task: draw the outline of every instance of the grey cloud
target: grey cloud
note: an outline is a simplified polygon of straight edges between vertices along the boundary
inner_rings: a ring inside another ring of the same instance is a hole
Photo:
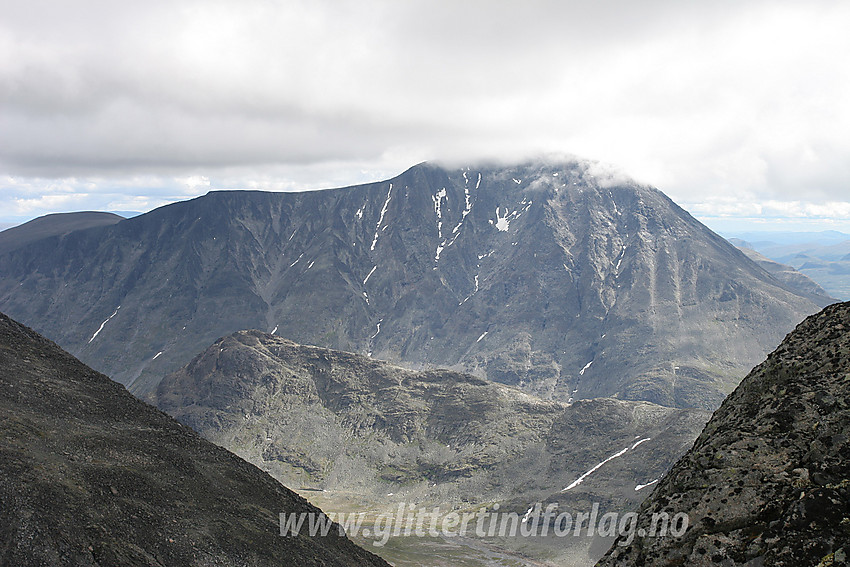
[[[88,177],[115,184],[134,175],[157,175],[170,179],[200,172],[230,186],[259,180],[278,188],[298,168],[298,186],[324,183],[356,170],[395,171],[427,158],[506,157],[552,149],[616,163],[643,180],[684,198],[709,192],[744,192],[766,198],[790,198],[805,191],[813,199],[847,199],[850,116],[844,110],[850,87],[837,53],[849,54],[850,9],[844,2],[754,2],[608,1],[592,2],[386,1],[196,2],[35,1],[2,3],[4,16],[0,26],[0,132],[15,143],[0,145],[0,174],[34,179]]]

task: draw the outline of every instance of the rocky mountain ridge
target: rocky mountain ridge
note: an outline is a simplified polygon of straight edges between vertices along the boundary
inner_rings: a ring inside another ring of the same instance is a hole
[[[755,368],[712,417],[690,451],[672,469],[642,506],[640,528],[650,533],[650,518],[654,513],[688,514],[690,528],[680,537],[638,537],[628,546],[615,545],[600,565],[694,565],[799,566],[808,565],[822,567],[848,564],[850,536],[850,349],[850,302],[830,306],[802,322],[763,363]]]
[[[444,513],[498,503],[502,510],[523,514],[537,502],[556,502],[565,509],[588,509],[595,503],[609,510],[632,510],[642,498],[642,487],[658,479],[695,438],[709,414],[702,410],[665,408],[651,403],[608,399],[580,400],[570,404],[536,398],[518,389],[447,370],[413,371],[355,354],[302,345],[259,331],[242,331],[217,341],[182,369],[166,377],[149,397],[151,402],[216,443],[228,448],[288,485],[300,489],[328,511],[357,510],[375,516],[411,502],[428,509],[438,505]],[[536,552],[557,557],[556,564],[566,564],[566,557],[580,556],[578,566],[600,557],[607,546],[590,538],[568,538]]]
[[[536,395],[563,400],[609,396],[679,407],[714,408],[747,371],[781,340],[782,335],[818,306],[764,271],[656,190],[613,175],[591,162],[569,159],[455,168],[423,163],[388,181],[348,188],[300,193],[221,192],[163,207],[114,225],[43,239],[0,256],[0,307],[140,394],[151,391],[162,376],[180,367],[215,340],[240,329],[257,328],[305,343],[365,354],[413,368],[445,367],[521,387]]]

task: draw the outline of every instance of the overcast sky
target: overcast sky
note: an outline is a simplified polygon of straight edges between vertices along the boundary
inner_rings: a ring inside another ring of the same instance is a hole
[[[0,223],[18,222],[50,212],[81,210],[142,211],[217,189],[302,190],[346,185],[387,178],[425,159],[475,160],[481,156],[517,159],[541,152],[564,152],[613,164],[640,181],[655,185],[716,230],[733,227],[850,229],[850,1],[824,1],[514,1],[183,1],[0,0]]]

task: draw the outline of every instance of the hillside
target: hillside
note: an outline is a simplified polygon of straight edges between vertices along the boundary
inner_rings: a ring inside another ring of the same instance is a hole
[[[273,565],[336,566],[379,566],[387,564],[331,530],[327,537],[280,537],[279,514],[289,512],[322,513],[318,509],[252,465],[205,440],[161,412],[134,398],[120,385],[90,369],[47,340],[0,313],[0,471],[0,564],[18,567],[53,565],[96,566],[269,566]]]

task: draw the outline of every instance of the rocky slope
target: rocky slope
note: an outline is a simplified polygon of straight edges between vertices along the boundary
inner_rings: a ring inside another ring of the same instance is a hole
[[[446,367],[521,387],[538,395],[564,400],[605,396],[654,402],[669,406],[715,408],[753,365],[763,358],[796,323],[819,307],[771,276],[652,187],[615,177],[590,162],[563,160],[456,168],[423,163],[386,182],[334,190],[299,193],[219,192],[161,208],[111,226],[38,241],[0,256],[0,307],[140,394],[151,390],[162,376],[179,368],[216,339],[246,327],[272,331],[298,342],[366,354],[413,368]]]
[[[0,541],[0,564],[18,567],[50,565],[99,566],[241,566],[245,565],[378,566],[387,564],[331,530],[329,537],[280,537],[278,517],[281,512],[321,512],[252,465],[205,440],[161,412],[137,400],[120,385],[90,369],[47,340],[0,314]]]
[[[514,388],[446,370],[412,371],[354,354],[301,345],[258,331],[242,331],[218,341],[182,369],[166,377],[150,397],[151,401],[207,438],[246,458],[290,486],[309,490],[326,510],[364,510],[375,514],[396,509],[399,503],[412,502],[424,507],[441,506],[443,513],[499,503],[503,510],[523,513],[536,502],[557,502],[566,509],[589,509],[594,501],[607,510],[632,510],[643,497],[638,487],[659,478],[689,446],[709,415],[704,411],[666,408],[650,403],[603,399],[577,401],[572,405],[536,398]],[[600,556],[605,546],[587,550],[593,542],[589,537],[557,542],[557,553],[583,547],[583,565]],[[626,447],[630,449],[576,483],[587,471]]]
[[[690,526],[682,537],[639,537],[629,546],[616,545],[600,565],[686,565],[809,566],[846,565],[850,547],[850,331],[850,303],[832,305],[801,323],[763,363],[754,369],[716,412],[691,450],[677,463],[641,508],[641,529],[648,530],[652,513],[688,513]]]

